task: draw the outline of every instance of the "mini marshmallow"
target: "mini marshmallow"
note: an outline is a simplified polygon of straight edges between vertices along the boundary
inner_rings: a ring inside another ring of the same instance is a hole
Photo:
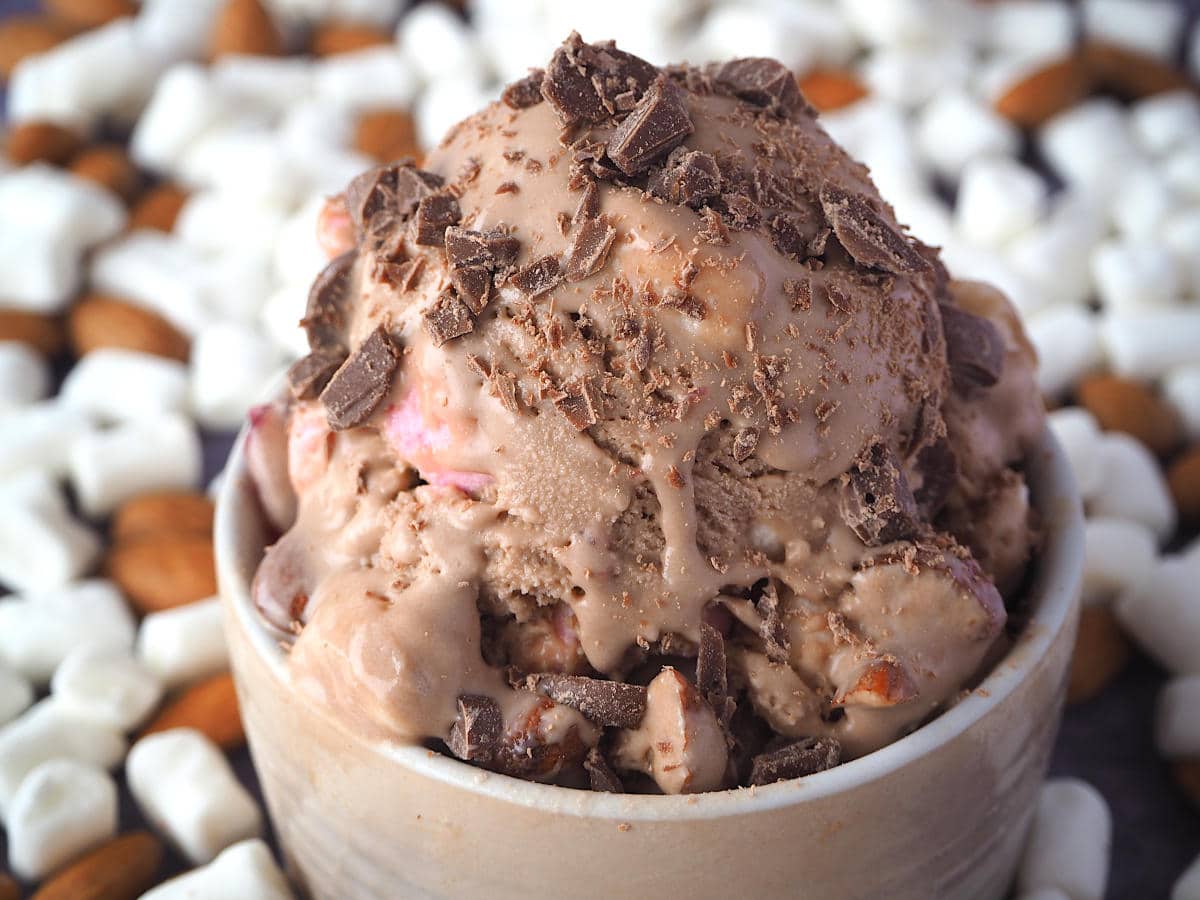
[[[715,4],[704,17],[694,39],[694,49],[702,54],[696,58],[720,59],[741,56],[762,56],[778,59],[794,71],[805,71],[815,63],[808,41],[771,15],[771,11],[758,4]],[[601,16],[606,10],[599,6],[594,11]]]
[[[1076,306],[1055,306],[1031,315],[1026,324],[1027,334],[1038,352],[1039,366],[1037,375],[1039,388],[1045,396],[1059,396],[1085,375],[1099,368],[1104,360],[1104,349],[1096,316]]]
[[[74,443],[94,428],[90,417],[57,401],[53,400],[14,410],[0,411],[0,477],[5,477],[29,468],[36,468],[53,475],[62,475],[67,471],[69,452]]]
[[[1162,175],[1168,187],[1181,193],[1194,202],[1200,201],[1200,137],[1196,137],[1178,145],[1168,154],[1162,164]]]
[[[283,208],[254,195],[221,189],[203,189],[191,194],[179,212],[173,231],[184,242],[206,253],[266,256],[270,252],[276,233],[285,219]],[[217,293],[210,290],[207,295],[213,300],[217,300]]]
[[[189,147],[203,134],[217,123],[233,114],[229,100],[216,90],[207,71],[199,65],[188,63],[174,66],[159,80],[148,105],[139,119],[130,139],[130,152],[135,161],[145,167],[158,172],[172,172]]]
[[[270,382],[282,372],[283,359],[277,348],[267,337],[256,330],[231,322],[223,322],[208,327],[198,335],[192,346],[190,361],[192,405],[201,424],[214,429],[235,429],[241,422],[250,406],[261,400]]]
[[[985,20],[980,30],[980,37],[987,48],[995,52],[1014,55],[1030,59],[1049,59],[1065,55],[1073,48],[1075,40],[1075,19],[1073,10],[1067,3],[1056,0],[1002,0],[989,4],[983,11]]]
[[[1131,520],[1142,524],[1152,532],[1160,543],[1168,539],[1173,531],[1176,520],[1175,509],[1164,477],[1155,457],[1139,440],[1120,432],[1105,433],[1096,449],[1103,473],[1100,489],[1089,505],[1089,514]]]
[[[868,97],[847,107],[822,116],[822,124],[832,137],[845,147],[847,151],[870,168],[872,178],[885,196],[928,189],[907,118],[895,104],[873,97]]]
[[[192,343],[199,339],[199,335],[219,323],[222,319],[248,325],[256,321],[262,306],[274,283],[269,270],[269,249],[265,246],[261,251],[247,252],[232,250],[212,254],[208,259],[206,286],[211,308],[218,317],[198,332]]]
[[[977,12],[968,4],[962,4],[954,0],[891,0],[883,4],[875,0],[839,0],[838,5],[852,28],[867,45],[874,46],[919,46],[972,38],[980,24]]]
[[[832,67],[846,67],[860,51],[859,43],[849,25],[842,16],[832,13],[826,0],[756,0],[760,5],[767,8],[776,27],[782,27],[792,40],[806,45],[807,53],[816,65]],[[628,22],[627,29],[637,31],[640,18],[649,9],[656,20],[671,19],[670,31],[684,33],[688,25],[705,5],[697,0],[654,0],[648,3],[643,0],[624,0],[628,12],[619,17]],[[681,59],[686,57],[677,53],[666,56],[645,57],[660,65],[670,59]],[[597,5],[597,9],[609,9],[601,5]]]
[[[1155,740],[1159,752],[1168,759],[1183,758],[1200,758],[1200,674],[1170,679],[1160,693],[1157,707]]]
[[[133,647],[135,630],[134,621],[123,598],[110,582],[95,579],[79,582],[53,591],[4,597],[0,602],[0,663],[37,684],[47,684],[56,669],[72,652],[85,647],[100,651],[127,652]]]
[[[1083,781],[1072,778],[1049,779],[1042,788],[1032,826],[1018,873],[1017,884],[1018,891],[1031,891],[1044,888],[1059,888],[1075,900],[1102,900],[1107,885],[1112,836],[1112,817],[1107,802],[1095,788]]]
[[[1194,206],[1180,210],[1166,218],[1161,224],[1159,235],[1164,246],[1171,252],[1180,268],[1184,284],[1183,291],[1193,297],[1200,297],[1200,206]]]
[[[94,847],[116,836],[118,821],[117,788],[111,776],[98,767],[68,759],[57,759],[41,763],[25,777],[12,799],[7,811],[8,856],[11,868],[19,877],[29,880],[40,879]]]
[[[81,718],[90,719],[121,733],[129,732],[143,722],[158,704],[162,696],[162,688],[153,674],[129,654],[128,650],[97,649],[92,646],[81,646],[70,653],[56,669],[51,681],[52,694],[61,708]]]
[[[938,92],[929,104],[917,113],[915,136],[917,147],[936,172],[947,179],[958,180],[967,164],[984,156],[1014,156],[1021,146],[1021,133],[1012,123],[997,114],[991,107],[965,91],[952,89]]]
[[[78,718],[63,709],[50,697],[37,703],[18,718],[0,729],[0,817],[6,821],[15,796],[27,775],[40,765],[51,760],[68,759],[105,769],[113,768],[125,755],[127,743],[119,734],[90,720]]]
[[[168,413],[187,412],[187,367],[180,362],[151,354],[116,348],[99,348],[86,353],[65,377],[61,390],[61,400],[65,405],[104,422],[115,422],[159,417]]]
[[[1163,0],[1084,0],[1082,9],[1084,33],[1091,38],[1116,44],[1171,62],[1178,48],[1184,20],[1184,9],[1177,4]]]
[[[200,480],[202,462],[200,440],[192,423],[182,416],[171,414],[156,418],[129,422],[85,436],[73,446],[70,456],[70,477],[81,507],[87,515],[97,517],[107,514],[127,499],[150,491],[192,488]]]
[[[450,128],[485,104],[491,99],[475,79],[467,78],[444,77],[429,84],[417,102],[414,113],[420,143],[427,147],[437,146]]]
[[[92,286],[97,290],[143,306],[161,315],[187,335],[195,334],[212,316],[207,307],[206,285],[208,276],[204,258],[200,252],[175,236],[148,230],[140,230],[128,234],[99,250],[93,257],[91,271]]]
[[[227,670],[229,665],[228,650],[224,639],[222,611],[219,598],[214,598],[147,615],[142,621],[137,638],[137,658],[168,688],[174,688]]]
[[[1200,363],[1200,309],[1189,308],[1166,311],[1154,311],[1131,315],[1105,315],[1101,325],[1101,334],[1110,362],[1117,373],[1140,379],[1155,379],[1175,368]]]
[[[1170,305],[1178,301],[1181,288],[1181,275],[1173,253],[1159,242],[1144,240],[1126,240],[1105,241],[1092,252],[1091,264],[1096,290],[1106,312],[1129,315]]]
[[[231,895],[256,898],[256,900],[292,900],[294,895],[264,842],[258,838],[239,842],[224,850],[209,864],[161,884],[142,896],[141,900],[224,900]]]
[[[1176,199],[1159,173],[1149,166],[1137,166],[1121,174],[1114,191],[1110,212],[1115,229],[1125,238],[1137,241],[1151,241],[1176,205]]]
[[[329,196],[341,193],[356,176],[378,164],[374,159],[355,151],[328,150],[313,152],[302,157],[297,155],[293,160],[298,172],[301,187],[297,196],[302,196],[316,192]]]
[[[179,728],[147,736],[134,745],[126,761],[126,773],[130,790],[146,818],[168,837],[192,863],[208,863],[223,849],[239,841],[259,836],[262,826],[261,813],[246,789],[238,782],[225,756],[211,740],[193,729]]]
[[[1134,103],[1130,110],[1130,122],[1133,134],[1144,151],[1155,156],[1162,156],[1200,132],[1200,100],[1192,91],[1177,90],[1150,96]]]
[[[1200,558],[1184,556],[1161,558],[1153,573],[1139,585],[1119,598],[1114,607],[1117,618],[1127,631],[1150,656],[1176,675],[1200,675],[1200,655],[1195,651],[1200,645],[1200,604],[1197,600],[1196,585],[1200,577]]]
[[[950,43],[931,47],[926,46],[882,48],[869,53],[859,66],[858,73],[872,94],[908,109],[915,109],[926,103],[940,90],[966,85],[971,65],[970,49],[962,45]]]
[[[1170,900],[1200,900],[1200,856],[1198,856],[1189,866],[1175,883],[1170,896]]]
[[[19,505],[5,510],[4,516],[0,517],[0,584],[17,591],[38,591],[58,588],[87,573],[94,565],[100,554],[101,540],[89,527],[77,521],[65,507],[41,508]]]
[[[16,341],[0,341],[0,410],[28,406],[46,397],[50,386],[50,373],[45,360],[29,345]]]
[[[30,468],[5,476],[0,476],[0,508],[9,508],[19,505],[38,510],[66,510],[66,503],[56,479],[44,470]]]
[[[379,107],[408,108],[417,93],[418,80],[410,65],[394,47],[382,46],[333,56],[315,63],[315,90],[317,98],[344,108],[358,110]]]
[[[299,167],[294,163],[273,129],[256,123],[244,123],[237,127],[213,129],[193,143],[185,152],[176,170],[181,181],[194,188],[217,188],[227,193],[242,194],[259,202],[287,208],[296,202],[303,185]]]
[[[274,18],[278,21],[300,23],[308,23],[328,20],[385,27],[393,25],[403,9],[408,5],[408,0],[267,0],[266,5]]]
[[[32,684],[17,672],[0,665],[0,726],[7,724],[27,709],[32,704],[34,697],[34,692]]]
[[[975,159],[964,168],[958,193],[956,209],[956,222],[960,231],[967,240],[985,247],[999,247],[1031,227],[1044,213],[1048,196],[1048,188],[1041,176],[1013,159]]]
[[[914,190],[890,194],[888,200],[895,211],[898,221],[902,223],[914,237],[931,246],[942,246],[952,239],[953,231],[951,212],[943,201],[931,190]]]
[[[1101,439],[1101,431],[1096,420],[1089,411],[1081,407],[1063,407],[1047,413],[1047,423],[1070,463],[1081,495],[1085,502],[1095,497],[1102,486],[1103,470],[1100,457],[1095,451]]]
[[[991,285],[1004,294],[1024,317],[1030,317],[1050,304],[1052,298],[1045,296],[1035,284],[1016,271],[999,251],[979,246],[954,234],[942,247],[942,258],[949,271],[953,272],[956,278],[982,281]]]
[[[255,56],[232,55],[219,58],[210,69],[213,86],[237,105],[259,108],[271,112],[282,112],[311,94],[313,87],[313,67],[310,61],[300,58],[278,58]]]
[[[200,57],[206,49],[216,15],[225,4],[225,0],[141,0],[141,7],[134,24],[139,45],[165,59],[195,59]]]
[[[281,282],[311,283],[329,261],[317,238],[317,224],[319,215],[325,204],[327,198],[321,194],[314,194],[284,222],[276,236],[272,255],[274,275]]]
[[[61,312],[80,287],[80,252],[59,243],[52,243],[39,236],[12,230],[17,226],[2,223],[3,238],[0,242],[0,279],[5,285],[5,305],[43,313]]]
[[[1164,377],[1162,384],[1163,394],[1178,414],[1191,439],[1200,439],[1200,363],[1174,369]]]
[[[1094,516],[1085,521],[1085,556],[1083,596],[1092,601],[1110,599],[1135,587],[1152,572],[1157,560],[1157,548],[1154,536],[1144,524],[1128,519]]]
[[[462,18],[448,7],[441,4],[423,4],[416,7],[401,19],[396,32],[396,43],[401,56],[410,62],[420,77],[431,82],[443,77],[456,77],[465,71],[476,70],[480,58],[474,35]]]
[[[1083,304],[1093,292],[1089,259],[1092,251],[1106,231],[1103,210],[1094,198],[1075,192],[1067,191],[1058,195],[1047,218],[1016,238],[1005,250],[1006,259],[1016,272],[1028,280],[1037,290],[1039,295],[1060,304]]]
[[[306,355],[309,351],[306,334],[299,324],[305,313],[310,282],[298,281],[284,284],[268,297],[260,313],[260,323],[269,337],[289,356],[296,358]],[[3,437],[0,435],[0,465],[3,459]]]
[[[1101,194],[1107,193],[1115,177],[1140,157],[1131,133],[1127,115],[1115,101],[1108,98],[1093,98],[1076,105],[1054,117],[1039,130],[1037,140],[1042,155],[1053,170],[1067,182]]]
[[[305,99],[295,103],[285,111],[278,129],[281,141],[288,152],[301,159],[310,155],[340,149],[350,144],[354,132],[355,114],[336,103],[313,99]]]

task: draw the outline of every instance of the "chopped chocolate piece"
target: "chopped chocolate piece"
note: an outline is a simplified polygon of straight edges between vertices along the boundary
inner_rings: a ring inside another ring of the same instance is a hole
[[[489,300],[492,284],[492,276],[491,271],[483,266],[476,265],[462,268],[451,268],[451,280],[463,304],[476,316],[482,312]]]
[[[762,619],[760,634],[764,642],[764,648],[769,659],[776,664],[787,664],[790,656],[790,641],[782,620],[778,591],[774,583],[769,582],[760,597],[756,601],[755,605]]]
[[[729,240],[728,230],[719,213],[711,208],[705,207],[700,211],[705,223],[699,232],[699,238],[707,243],[717,245],[727,245]]]
[[[566,279],[572,282],[579,281],[596,273],[603,267],[616,235],[616,229],[601,219],[595,218],[584,221],[576,233],[569,249],[565,275]]]
[[[494,394],[505,408],[511,413],[516,414],[520,410],[516,389],[516,379],[512,374],[498,371],[493,372],[490,378]]]
[[[423,314],[424,327],[431,337],[435,345],[440,347],[448,341],[474,331],[474,320],[470,310],[454,292],[446,291],[441,294]]]
[[[518,239],[498,230],[483,232],[452,226],[445,231],[445,245],[448,259],[452,267],[484,266],[490,269],[502,269],[512,265],[519,253],[520,245]]]
[[[783,284],[783,290],[793,309],[807,310],[811,309],[812,301],[812,285],[810,280],[806,278],[800,279],[786,279]]]
[[[727,693],[727,668],[724,636],[709,623],[702,623],[700,627],[700,641],[696,666],[696,681],[698,689],[706,696],[723,700]]]
[[[512,109],[522,109],[534,106],[542,102],[541,84],[545,74],[542,69],[532,69],[527,76],[511,83],[502,91],[501,100]]]
[[[593,791],[612,793],[624,793],[624,787],[621,780],[598,747],[592,747],[585,758],[583,765],[589,776],[590,786]]]
[[[775,247],[782,254],[794,260],[801,261],[808,258],[810,242],[804,235],[799,223],[801,217],[792,213],[780,213],[773,216],[768,223],[768,229]]]
[[[848,253],[860,264],[895,274],[916,274],[929,270],[931,264],[906,239],[874,209],[866,198],[846,191],[827,182],[820,190],[820,201],[825,214],[838,240]]]
[[[754,454],[759,440],[759,434],[757,428],[748,427],[740,430],[735,436],[732,443],[731,453],[737,462],[743,462]]]
[[[921,526],[918,507],[903,472],[887,445],[878,441],[864,451],[848,473],[841,495],[841,510],[846,523],[869,547],[915,537]]]
[[[466,359],[466,366],[482,378],[486,380],[491,378],[492,372],[490,364],[485,360],[475,354],[467,354]]]
[[[714,81],[737,97],[779,116],[784,116],[798,109],[812,115],[812,110],[798,88],[794,74],[785,66],[776,60],[767,58],[740,58],[717,65],[711,72]]]
[[[410,163],[396,167],[395,180],[395,209],[398,216],[403,217],[410,215],[417,206],[421,199],[444,186],[444,179],[436,174],[419,169]]]
[[[563,395],[554,401],[556,406],[576,429],[581,431],[594,424],[598,421],[596,396],[590,380],[586,378],[572,380],[563,385]]]
[[[572,223],[576,224],[597,218],[600,212],[599,193],[598,185],[593,181],[589,181],[584,188],[583,192],[572,218]]]
[[[572,33],[556,51],[541,83],[541,92],[554,108],[561,122],[568,126],[581,122],[599,122],[621,111],[631,109],[659,73],[655,67],[638,57],[617,49],[613,43],[585,44],[577,33]]]
[[[956,454],[947,438],[943,436],[933,443],[927,445],[920,450],[916,459],[916,469],[920,472],[922,479],[920,487],[915,493],[915,498],[920,508],[928,519],[933,519],[942,508],[957,482],[960,471]]]
[[[356,257],[355,251],[349,251],[333,259],[317,276],[309,292],[305,316],[300,323],[307,334],[308,344],[311,350],[325,350],[344,349],[344,330],[346,326],[346,312],[345,305],[348,298],[350,276]]]
[[[457,700],[457,717],[451,728],[447,743],[452,754],[461,760],[486,762],[492,760],[498,749],[503,730],[503,716],[500,706],[490,697],[475,695],[461,695]]]
[[[562,123],[569,126],[581,122],[599,122],[610,114],[601,99],[592,80],[576,59],[579,48],[583,46],[582,40],[577,33],[573,33],[554,53],[541,81],[540,89],[543,96],[551,105]]]
[[[954,384],[961,390],[971,386],[989,387],[997,383],[1003,369],[1005,349],[1004,341],[995,325],[986,318],[971,313],[949,304],[940,304],[942,327],[946,342],[947,359]]]
[[[651,86],[637,106],[614,131],[607,143],[607,154],[626,176],[635,176],[647,170],[655,159],[669,152],[694,131],[684,96],[680,88],[664,76],[660,76]]]
[[[671,153],[662,169],[652,175],[649,188],[652,193],[672,202],[699,209],[719,194],[721,187],[721,175],[715,159],[710,153],[678,147]]]
[[[748,230],[757,227],[762,217],[761,210],[751,197],[745,194],[737,193],[727,193],[720,197],[726,208],[725,220],[729,226],[736,230]]]
[[[552,255],[548,255],[519,269],[511,278],[511,283],[524,293],[532,297],[538,296],[552,289],[561,282],[560,265],[558,258]]]
[[[418,203],[415,221],[416,234],[415,243],[425,246],[443,246],[445,242],[445,232],[448,227],[457,224],[461,217],[461,211],[457,200],[447,192],[439,192],[423,197]]]
[[[840,743],[835,738],[821,737],[817,738],[807,738],[770,752],[759,754],[753,758],[749,784],[758,786],[803,777],[835,767],[839,764],[841,757]]]
[[[326,409],[327,418],[332,429],[338,431],[358,426],[370,416],[391,388],[392,375],[399,363],[400,350],[383,326],[378,326],[332,376],[319,397]]]
[[[345,353],[340,350],[330,349],[313,350],[291,365],[287,372],[287,377],[293,397],[300,400],[311,399],[319,395],[335,372],[346,359]]]
[[[665,293],[661,301],[664,306],[678,310],[696,320],[703,320],[707,317],[708,311],[707,306],[699,299],[688,292],[672,288]]]
[[[574,708],[595,724],[627,728],[637,728],[645,714],[647,689],[643,686],[599,679],[584,676],[546,673],[528,676],[527,687],[548,697],[556,703]]]
[[[347,209],[360,235],[374,230],[378,225],[404,218],[411,214],[421,199],[443,185],[443,179],[438,175],[418,169],[409,161],[372,168],[352,180],[345,193]]]

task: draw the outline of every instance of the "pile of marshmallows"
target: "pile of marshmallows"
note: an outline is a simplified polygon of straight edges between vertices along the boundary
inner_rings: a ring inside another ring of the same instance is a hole
[[[129,786],[149,821],[209,878],[261,897],[289,896],[258,834],[262,816],[219,752],[241,741],[207,558],[196,539],[121,536],[119,523],[201,481],[200,429],[231,430],[287,363],[306,350],[298,321],[323,258],[314,223],[323,200],[377,160],[417,153],[541,60],[573,29],[660,62],[763,54],[793,66],[831,134],[862,160],[916,237],[939,246],[956,276],[993,281],[1016,302],[1041,356],[1041,389],[1056,408],[1050,422],[1073,462],[1087,506],[1086,611],[1077,655],[1075,697],[1094,695],[1122,666],[1127,633],[1172,674],[1161,699],[1157,740],[1185,784],[1200,784],[1200,545],[1164,555],[1181,521],[1200,519],[1200,101],[1174,60],[1182,53],[1200,81],[1200,27],[1185,37],[1180,6],[1167,0],[1004,0],[975,6],[960,0],[614,0],[596,5],[544,0],[476,0],[465,17],[442,3],[375,0],[108,0],[90,5],[90,28],[17,62],[9,81],[9,159],[0,158],[0,508],[0,583],[19,593],[0,602],[0,806],[14,871],[30,881],[136,855],[153,876],[161,848],[150,834],[116,837],[116,789],[107,771],[125,759]],[[1111,822],[1105,801],[1088,785],[1067,779],[1046,785],[1018,887],[1032,897],[1100,898],[1106,886]],[[53,398],[49,359],[63,343],[52,331],[63,314],[77,361]],[[1200,859],[1178,881],[1174,900],[1200,899]],[[1062,184],[1058,190],[1018,159],[1030,145]],[[128,131],[128,147],[95,145],[97,134]],[[115,546],[108,551],[96,525],[114,513]],[[46,0],[67,18],[87,3]],[[103,556],[109,580],[85,580]],[[1098,87],[1124,95],[1130,104],[1095,96]],[[178,880],[152,896],[179,896]],[[128,734],[147,732],[126,756]]]

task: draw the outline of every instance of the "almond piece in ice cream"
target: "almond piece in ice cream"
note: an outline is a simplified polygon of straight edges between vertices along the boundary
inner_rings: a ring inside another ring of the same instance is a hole
[[[135,831],[120,836],[94,849],[67,866],[42,884],[30,900],[135,900],[156,883],[165,848],[156,837],[146,831]]]
[[[202,733],[227,752],[245,745],[245,734],[239,710],[238,700],[232,675],[224,673],[193,684],[171,702],[142,730],[139,737],[176,728],[192,728]]]
[[[101,348],[118,348],[145,353],[186,362],[190,351],[190,344],[187,338],[161,316],[141,306],[101,294],[92,293],[86,295],[74,305],[68,315],[67,328],[74,353],[80,357],[93,350]]]
[[[208,534],[169,534],[146,534],[118,543],[110,550],[104,567],[107,574],[138,611],[144,614],[169,609],[216,595],[216,580],[212,540]]]

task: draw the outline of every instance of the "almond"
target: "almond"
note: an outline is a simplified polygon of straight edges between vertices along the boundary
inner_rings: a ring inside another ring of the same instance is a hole
[[[851,72],[838,69],[814,69],[799,78],[798,84],[802,93],[817,110],[824,112],[836,110],[849,105],[867,96],[869,92],[865,85]]]
[[[129,230],[152,229],[169,233],[173,228],[179,213],[188,197],[186,192],[172,184],[162,184],[145,192],[130,213]]]
[[[0,873],[0,900],[20,900],[20,892],[19,887],[15,881],[6,874]]]
[[[42,4],[49,13],[70,24],[85,29],[94,28],[118,18],[136,15],[139,6],[132,0],[43,0]]]
[[[141,186],[141,175],[123,148],[113,144],[103,144],[84,149],[71,161],[70,172],[99,184],[121,197],[127,205],[136,198]]]
[[[415,124],[411,116],[405,111],[396,109],[379,109],[365,112],[359,117],[356,127],[354,143],[356,149],[380,162],[391,162],[408,157],[417,158],[422,154],[417,141]]]
[[[180,727],[194,728],[204,734],[224,750],[231,751],[239,748],[245,744],[245,734],[239,710],[238,700],[232,675],[225,673],[197,683],[187,689],[165,708],[141,733],[141,737],[158,732]]]
[[[1185,795],[1196,807],[1200,810],[1200,758],[1178,760],[1173,762],[1171,768],[1174,779]]]
[[[35,162],[43,162],[55,165],[65,164],[80,148],[82,140],[78,134],[71,130],[55,123],[40,121],[28,121],[12,126],[6,134],[4,152],[11,160],[19,165]]]
[[[7,79],[17,64],[25,58],[49,50],[70,36],[71,30],[62,23],[48,16],[38,15],[19,15],[4,18],[0,23],[0,80]]]
[[[281,37],[269,15],[259,0],[228,0],[218,15],[211,31],[209,55],[212,60],[225,55],[240,54],[266,56],[277,56],[283,53],[283,45]]]
[[[1130,101],[1173,90],[1195,90],[1185,72],[1148,55],[1121,46],[1100,42],[1092,41],[1084,44],[1081,51],[1096,89],[1110,91]]]
[[[1125,432],[1138,439],[1159,456],[1166,456],[1180,444],[1183,435],[1180,422],[1173,408],[1150,388],[1141,383],[1114,375],[1098,375],[1086,379],[1077,387],[1078,402],[1091,413],[1105,430]]]
[[[1068,703],[1080,703],[1095,697],[1123,670],[1130,658],[1130,646],[1114,616],[1106,605],[1088,604],[1082,610],[1068,682]]]
[[[1189,522],[1200,522],[1200,444],[1196,444],[1179,456],[1170,466],[1167,473],[1168,484],[1176,507],[1181,518]]]
[[[393,37],[385,31],[362,25],[325,22],[317,25],[312,34],[311,47],[313,54],[319,57],[325,57],[391,43]]]
[[[157,882],[164,851],[162,843],[147,831],[134,831],[116,838],[81,857],[44,883],[31,900],[135,900]]]
[[[121,542],[111,548],[105,566],[107,574],[141,613],[148,613],[168,609],[211,597],[217,592],[212,538],[206,534],[145,534],[137,538]]]
[[[1035,128],[1084,99],[1092,90],[1091,72],[1082,55],[1074,54],[1066,58],[1048,63],[1032,71],[1007,88],[995,101],[994,107],[998,113],[1016,124],[1026,128]]]
[[[45,356],[52,357],[62,352],[65,344],[65,333],[61,318],[20,310],[0,309],[0,341],[19,341],[30,345]]]
[[[98,348],[120,348],[138,351],[187,362],[189,350],[189,340],[161,316],[142,307],[100,294],[88,294],[73,307],[68,316],[67,327],[72,347],[78,357]]]
[[[212,501],[202,493],[191,491],[161,491],[142,495],[126,502],[115,513],[111,527],[111,537],[114,542],[122,542],[151,534],[189,534],[212,535],[214,508]]]

